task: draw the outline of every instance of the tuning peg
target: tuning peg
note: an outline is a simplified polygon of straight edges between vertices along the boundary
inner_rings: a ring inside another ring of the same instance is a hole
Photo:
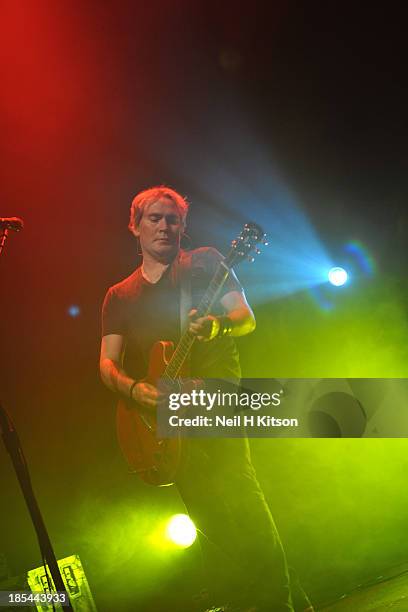
[[[255,248],[255,252],[258,256],[261,252],[259,248]]]
[[[264,246],[268,246],[268,242],[266,234],[264,234],[263,239],[262,238],[261,242]]]
[[[253,263],[255,260],[256,259],[252,256],[248,256],[247,259],[250,263]]]

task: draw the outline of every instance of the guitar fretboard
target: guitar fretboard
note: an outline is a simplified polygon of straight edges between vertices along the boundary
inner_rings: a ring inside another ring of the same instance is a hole
[[[195,337],[187,328],[182,336],[162,376],[162,378],[168,381],[172,381],[177,378],[181,368],[187,357],[195,341]],[[214,275],[206,291],[197,308],[199,318],[208,314],[228,276],[229,272],[229,268],[224,262],[220,262]]]

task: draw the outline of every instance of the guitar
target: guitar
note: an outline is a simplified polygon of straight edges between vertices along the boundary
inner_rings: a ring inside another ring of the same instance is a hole
[[[156,415],[150,410],[136,404],[131,400],[121,399],[118,404],[116,416],[117,432],[120,448],[132,472],[136,473],[147,483],[158,486],[172,485],[186,456],[187,450],[186,440],[178,436],[160,440],[156,434]],[[246,258],[253,262],[252,251],[259,252],[256,246],[259,242],[266,244],[265,235],[260,226],[254,223],[248,223],[243,228],[239,236],[232,241],[230,250],[226,258],[220,262],[212,279],[197,309],[197,316],[202,317],[207,315],[218,297],[231,269]],[[154,385],[160,380],[171,386],[176,380],[187,376],[186,361],[196,338],[186,328],[175,349],[173,343],[168,341],[158,341],[151,348],[146,381]]]

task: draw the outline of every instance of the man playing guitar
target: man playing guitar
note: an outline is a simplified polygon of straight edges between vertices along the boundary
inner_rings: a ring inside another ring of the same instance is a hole
[[[218,596],[238,607],[224,607],[220,609],[259,612],[293,612],[286,560],[275,525],[252,466],[247,438],[238,438],[196,438],[189,441],[189,455],[178,471],[175,483],[191,517],[201,533],[201,542],[204,558],[209,560],[215,548],[219,549],[221,564],[208,563],[209,574],[214,573],[213,585]],[[177,271],[181,256],[180,241],[185,228],[188,205],[185,199],[172,189],[165,187],[154,187],[138,194],[132,202],[129,228],[139,241],[144,262],[129,277],[110,288],[106,295],[103,308],[103,325],[100,364],[101,377],[107,387],[133,403],[133,409],[154,412],[161,395],[156,386],[146,379],[150,349],[155,342],[164,340],[176,343],[180,337],[180,289]],[[213,276],[222,257],[214,248],[202,248],[190,252],[189,276],[191,281],[192,307],[188,316],[189,331],[196,337],[190,356],[190,375],[199,378],[239,379],[241,375],[238,354],[233,338],[250,333],[255,327],[255,319],[241,286],[234,273],[230,272],[210,313],[200,317],[195,307]],[[299,609],[308,609],[305,601]]]

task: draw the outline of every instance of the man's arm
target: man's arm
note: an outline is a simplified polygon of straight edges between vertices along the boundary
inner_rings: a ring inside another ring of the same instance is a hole
[[[232,325],[231,336],[240,336],[248,334],[255,330],[256,322],[254,314],[247,301],[244,293],[239,291],[233,291],[224,295],[221,302],[226,311],[228,319],[231,320]]]
[[[135,380],[128,376],[122,365],[122,360],[124,345],[124,337],[116,334],[109,334],[102,337],[100,360],[100,371],[102,380],[107,387],[111,390],[134,400],[143,405],[155,407],[159,394],[158,390],[147,382],[141,381],[134,385]]]
[[[245,335],[251,332],[255,329],[256,325],[254,314],[247,301],[243,292],[237,291],[231,291],[224,295],[220,301],[226,312],[226,315],[222,317],[216,317],[212,315],[208,315],[205,317],[196,318],[196,310],[190,311],[190,331],[197,336],[199,340],[209,341],[226,332],[227,334],[235,337]]]

